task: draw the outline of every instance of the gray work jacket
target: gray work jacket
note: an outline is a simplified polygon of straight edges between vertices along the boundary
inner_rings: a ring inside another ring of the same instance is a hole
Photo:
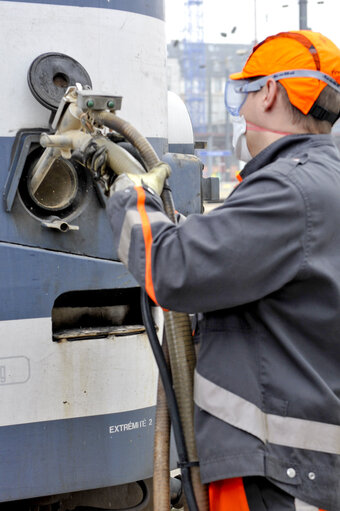
[[[119,256],[137,280],[162,307],[179,311],[204,313],[199,328],[200,349],[195,378],[195,426],[202,481],[206,482],[240,476],[262,475],[297,498],[329,511],[340,511],[340,167],[340,158],[330,135],[296,135],[285,137],[269,146],[246,165],[242,172],[243,180],[221,206],[206,215],[190,215],[182,224],[175,226],[165,216],[159,197],[144,188],[131,188],[115,193],[109,202],[108,211]]]

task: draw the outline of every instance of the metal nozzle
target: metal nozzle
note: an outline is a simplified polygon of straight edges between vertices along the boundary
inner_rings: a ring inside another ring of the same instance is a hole
[[[47,175],[52,165],[56,159],[60,156],[60,151],[56,148],[48,147],[43,153],[34,168],[32,174],[29,185],[29,189],[30,193],[34,196],[43,181]]]

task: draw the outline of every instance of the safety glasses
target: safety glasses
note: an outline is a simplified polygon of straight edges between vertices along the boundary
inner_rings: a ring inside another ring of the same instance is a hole
[[[225,104],[228,111],[232,116],[239,116],[241,108],[246,100],[248,93],[249,92],[244,90],[245,86],[249,83],[248,80],[228,80],[225,87]]]
[[[255,92],[260,90],[266,83],[269,78],[271,78],[277,81],[281,79],[294,78],[315,78],[323,81],[339,92],[340,92],[340,85],[331,77],[323,73],[318,71],[298,69],[299,70],[291,70],[279,72],[268,76],[263,76],[256,80],[253,79],[249,80],[245,79],[241,80],[228,80],[225,89],[225,104],[228,111],[232,116],[240,116],[240,111],[246,99],[249,92]]]

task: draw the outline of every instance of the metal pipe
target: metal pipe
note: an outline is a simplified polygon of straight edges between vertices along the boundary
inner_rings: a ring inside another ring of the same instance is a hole
[[[306,30],[308,29],[307,18],[307,0],[299,0],[299,29],[302,30]]]
[[[97,136],[93,139],[98,146],[105,146],[107,150],[107,163],[109,167],[118,173],[131,173],[138,174],[145,173],[145,170],[141,164],[126,150],[115,143],[102,136]]]
[[[83,132],[75,129],[66,132],[53,134],[42,133],[40,139],[40,145],[43,147],[56,147],[60,149],[60,153],[67,158],[71,158],[71,149],[84,150],[87,146],[93,139],[92,135]]]
[[[151,145],[131,124],[112,113],[100,111],[102,112],[93,112],[94,119],[99,125],[103,125],[112,129],[123,135],[139,152],[146,166],[147,170],[151,170],[160,161],[156,153]],[[168,188],[166,184],[161,196],[166,214],[175,223],[175,210],[170,190]]]
[[[159,162],[159,158],[151,145],[131,124],[112,113],[105,111],[101,111],[99,112],[93,112],[94,119],[99,125],[103,125],[112,129],[123,135],[128,141],[132,143],[139,152],[149,171],[152,168]]]

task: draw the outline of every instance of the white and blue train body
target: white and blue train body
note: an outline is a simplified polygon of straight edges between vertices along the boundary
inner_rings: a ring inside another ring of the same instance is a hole
[[[39,146],[40,133],[49,129],[57,99],[79,75],[89,77],[94,90],[106,91],[123,98],[119,115],[135,126],[151,143],[160,157],[169,162],[173,169],[171,181],[176,208],[186,214],[200,211],[200,166],[195,159],[174,153],[193,153],[193,134],[178,136],[184,129],[168,133],[168,99],[166,79],[166,53],[163,0],[0,0],[0,46],[2,50],[0,137],[0,183],[3,197],[0,216],[0,503],[123,485],[152,477],[153,435],[158,373],[141,320],[138,285],[118,260],[105,210],[88,175],[80,168],[62,167],[55,191],[51,182],[47,193],[42,187],[40,198],[33,199],[28,190],[31,167],[43,150]],[[171,96],[172,108],[181,110],[180,104]],[[72,58],[75,62],[76,74],[73,78]],[[161,332],[161,315],[157,311],[159,326]]]

